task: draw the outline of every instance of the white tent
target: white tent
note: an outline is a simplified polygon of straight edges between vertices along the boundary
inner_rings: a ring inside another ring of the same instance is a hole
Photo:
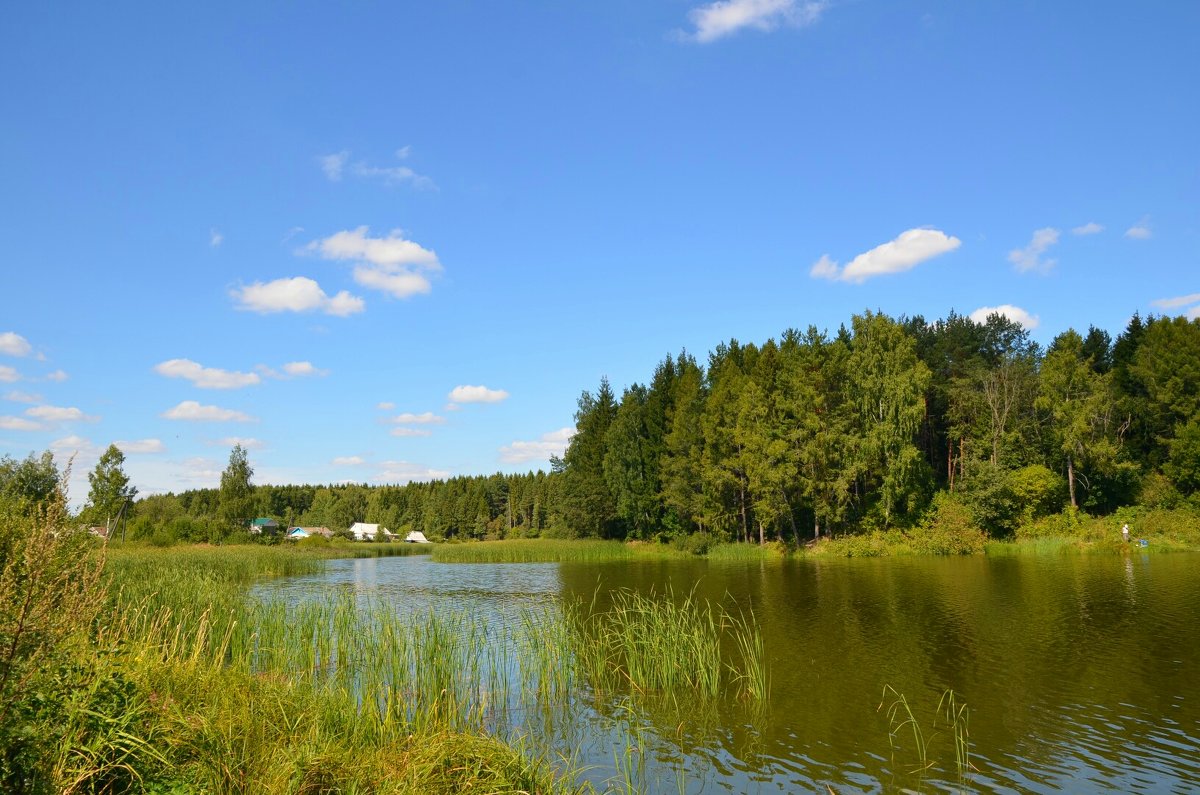
[[[420,531],[413,530],[404,538],[405,542],[414,543],[430,543],[424,534]]]
[[[350,532],[357,541],[368,541],[375,540],[380,532],[386,538],[392,535],[387,529],[378,524],[357,522],[350,527]]]

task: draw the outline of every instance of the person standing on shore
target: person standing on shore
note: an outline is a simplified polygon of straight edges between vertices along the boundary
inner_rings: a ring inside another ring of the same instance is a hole
[[[1126,522],[1121,529],[1123,539],[1125,543],[1128,543],[1130,538],[1129,526]]]

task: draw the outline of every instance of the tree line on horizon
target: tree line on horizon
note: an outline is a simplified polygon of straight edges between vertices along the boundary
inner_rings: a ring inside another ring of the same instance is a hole
[[[136,502],[129,527],[133,537],[188,541],[218,541],[244,531],[249,518],[270,516],[285,526],[323,526],[341,532],[357,521],[377,522],[399,533],[418,529],[431,538],[495,538],[545,535],[664,540],[701,533],[728,540],[801,542],[826,535],[915,525],[949,500],[968,509],[975,525],[996,537],[1011,535],[1019,525],[1069,509],[1103,514],[1133,503],[1168,507],[1200,503],[1200,319],[1134,316],[1116,340],[1097,327],[1061,333],[1043,350],[1018,323],[996,313],[982,323],[954,313],[935,322],[866,311],[830,335],[813,327],[758,344],[731,341],[718,345],[703,364],[685,351],[662,359],[646,384],[633,383],[618,398],[607,380],[578,398],[575,435],[549,472],[468,476],[404,485],[251,485],[252,469],[245,449],[235,446],[219,487],[144,497]],[[137,494],[122,471],[123,454],[111,445],[88,478],[91,488],[81,518],[103,524]],[[0,495],[34,497],[55,487],[59,472],[49,452],[20,461],[0,458]]]

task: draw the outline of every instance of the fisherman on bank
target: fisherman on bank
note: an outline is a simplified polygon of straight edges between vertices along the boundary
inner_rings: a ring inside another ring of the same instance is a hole
[[[1121,529],[1123,539],[1125,543],[1128,543],[1130,539],[1130,535],[1129,526],[1126,522]]]

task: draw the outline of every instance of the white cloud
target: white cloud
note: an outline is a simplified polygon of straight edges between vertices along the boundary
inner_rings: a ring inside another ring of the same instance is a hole
[[[310,242],[304,250],[331,260],[346,260],[358,263],[353,270],[354,279],[358,284],[387,293],[397,298],[406,298],[415,294],[428,294],[432,288],[428,275],[443,270],[435,252],[404,238],[402,230],[392,230],[387,237],[368,238],[369,227],[361,226],[353,230],[340,231],[326,238]]]
[[[377,166],[371,165],[361,160],[349,165],[350,153],[347,149],[337,153],[320,157],[318,161],[327,178],[333,181],[340,181],[347,171],[354,176],[366,179],[380,179],[387,185],[407,183],[418,189],[431,189],[436,187],[430,178],[419,174],[406,165],[386,166]],[[411,146],[406,146],[395,151],[396,159],[405,160],[411,153]]]
[[[223,234],[217,229],[214,228],[210,230],[210,246],[214,248],[219,247],[223,241]]]
[[[381,469],[374,479],[377,482],[402,484],[410,482],[426,482],[431,480],[448,478],[452,474],[448,471],[432,469],[424,466],[403,461],[386,461],[381,464]]]
[[[1072,228],[1072,233],[1079,236],[1084,236],[1097,234],[1104,231],[1105,227],[1095,222],[1090,222],[1086,224]]]
[[[849,264],[842,268],[827,255],[823,255],[810,269],[810,275],[815,278],[845,281],[860,284],[872,277],[906,271],[925,261],[956,249],[961,245],[961,241],[938,230],[917,228],[905,231],[896,238],[855,257]]]
[[[0,365],[0,382],[11,383],[21,380],[20,374],[12,367],[4,365]]]
[[[69,379],[69,375],[64,371],[60,369],[47,374],[43,379],[52,382],[63,382]]]
[[[319,253],[325,259],[363,261],[380,266],[407,266],[411,265],[438,269],[440,265],[434,252],[426,249],[414,242],[404,238],[401,230],[392,230],[388,237],[374,238],[366,237],[370,227],[361,226],[352,231],[342,231],[323,239],[310,242],[306,250]]]
[[[169,378],[180,378],[190,381],[195,387],[203,389],[236,389],[261,383],[261,379],[257,374],[223,370],[215,368],[208,368],[188,359],[173,359],[160,363],[154,367],[155,372]]]
[[[31,407],[25,411],[25,415],[49,422],[97,421],[96,417],[85,415],[83,411],[75,407],[62,407],[47,405]]]
[[[99,455],[100,449],[88,439],[74,434],[66,437],[52,441],[49,445],[49,449],[57,455],[90,457]]]
[[[39,403],[43,400],[42,396],[34,393],[30,393],[14,390],[4,394],[4,399],[12,402],[27,403]]]
[[[265,441],[250,437],[229,436],[216,440],[215,443],[230,448],[238,445],[247,450],[257,450],[264,449],[266,445]]]
[[[328,370],[317,369],[311,362],[305,361],[298,361],[283,364],[283,371],[292,377],[324,376],[328,374]]]
[[[449,400],[456,403],[494,403],[502,401],[510,396],[507,391],[491,389],[484,386],[458,385],[448,395]]]
[[[1019,324],[1027,330],[1034,330],[1040,323],[1039,317],[1031,314],[1022,308],[1013,305],[1006,304],[993,307],[981,307],[970,313],[970,319],[979,324],[985,323],[990,315],[999,314]]]
[[[353,269],[354,281],[364,287],[386,293],[401,299],[420,294],[429,294],[433,288],[425,274],[409,270],[403,270],[392,272],[386,269],[359,265]]]
[[[1193,304],[1200,303],[1200,292],[1187,295],[1162,299],[1158,299],[1151,302],[1153,306],[1167,310],[1176,309]]]
[[[397,427],[390,431],[391,436],[407,438],[430,437],[432,433],[430,430],[407,427]]]
[[[1058,242],[1060,234],[1056,228],[1044,228],[1035,231],[1029,244],[1024,248],[1010,251],[1008,258],[1018,271],[1024,273],[1032,270],[1044,273],[1049,272],[1056,264],[1056,259],[1042,259],[1042,255],[1052,246]]]
[[[695,29],[689,34],[684,34],[685,39],[699,43],[709,43],[747,28],[770,32],[782,25],[800,27],[815,23],[828,5],[824,0],[719,0],[690,10],[688,16]]]
[[[266,365],[257,365],[256,370],[266,377],[277,379],[285,379],[314,376],[327,376],[330,371],[317,368],[308,361],[299,361],[282,364],[282,371],[278,371]]]
[[[330,181],[340,181],[342,177],[343,171],[350,154],[348,150],[346,150],[336,153],[319,157],[318,161],[322,170]]]
[[[376,408],[380,410],[384,410],[386,411],[394,409],[396,404],[394,402],[386,401],[382,401],[377,404]]]
[[[240,303],[237,308],[267,314],[287,311],[298,312],[320,311],[325,314],[343,317],[362,312],[366,306],[362,298],[355,296],[344,290],[333,296],[328,296],[314,279],[299,277],[277,279],[267,283],[259,282],[232,290],[231,296]]]
[[[331,462],[333,466],[363,466],[366,462],[361,456],[343,456],[341,457],[335,457]]]
[[[1183,314],[1189,320],[1200,318],[1200,293],[1194,293],[1192,294],[1155,300],[1150,303],[1154,306],[1169,311],[1182,309],[1188,307]]]
[[[39,423],[24,418],[9,416],[0,416],[0,429],[5,430],[32,431],[42,430],[43,426]]]
[[[503,463],[520,463],[532,460],[547,460],[552,456],[562,456],[570,440],[577,430],[573,427],[565,427],[558,430],[544,434],[536,441],[515,441],[508,445],[500,448],[500,458]]]
[[[223,422],[227,421],[246,422],[255,421],[252,417],[242,412],[234,410],[221,408],[214,405],[203,405],[195,401],[183,401],[176,406],[164,412],[160,416],[167,419],[190,421],[210,421]]]
[[[164,444],[161,440],[154,438],[149,438],[140,440],[129,440],[115,441],[114,443],[123,453],[130,454],[155,454],[165,452],[166,448]]]
[[[28,355],[32,352],[32,347],[28,341],[23,337],[13,332],[0,333],[0,353],[12,356],[23,357]]]
[[[410,412],[405,412],[390,418],[390,422],[398,424],[440,424],[445,422],[444,418],[431,412],[425,412],[418,414]]]
[[[1124,233],[1127,238],[1142,240],[1151,238],[1153,234],[1150,226],[1148,217],[1143,217],[1140,221],[1128,229]]]
[[[215,484],[219,482],[223,469],[222,463],[214,460],[202,457],[192,457],[182,462],[183,471],[178,475],[178,479],[182,482],[190,484]]]

